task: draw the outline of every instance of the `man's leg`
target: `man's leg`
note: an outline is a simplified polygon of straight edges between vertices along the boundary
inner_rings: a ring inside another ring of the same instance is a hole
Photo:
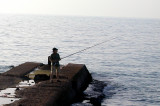
[[[53,75],[56,69],[54,65],[53,67],[51,64],[51,72],[50,77],[50,81],[53,82]]]
[[[56,67],[56,78],[59,79],[59,75],[60,67],[61,66]]]

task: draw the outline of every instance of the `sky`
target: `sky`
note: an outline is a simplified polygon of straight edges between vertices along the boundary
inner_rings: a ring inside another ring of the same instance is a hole
[[[68,15],[77,16],[95,16],[102,17],[100,16],[111,17],[122,17],[141,18],[159,18],[160,20],[160,0],[0,0],[0,13],[7,14],[34,14],[53,15],[65,15],[70,16]]]

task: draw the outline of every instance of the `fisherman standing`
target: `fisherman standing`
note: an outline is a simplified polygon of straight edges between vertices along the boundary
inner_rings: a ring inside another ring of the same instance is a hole
[[[49,60],[48,64],[51,65],[51,76],[50,76],[50,79],[52,81],[53,78],[53,72],[52,71],[56,72],[56,78],[57,78],[57,80],[59,79],[59,71],[60,71],[60,65],[59,62],[61,59],[60,59],[60,55],[58,54],[58,49],[57,48],[54,48],[52,49],[53,50],[53,52],[50,57],[50,55],[48,60]],[[52,64],[52,65],[51,64]]]

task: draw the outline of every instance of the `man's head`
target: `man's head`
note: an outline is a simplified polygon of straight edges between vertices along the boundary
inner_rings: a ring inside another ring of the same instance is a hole
[[[58,51],[58,49],[56,48],[54,48],[52,49],[54,53],[57,53]]]

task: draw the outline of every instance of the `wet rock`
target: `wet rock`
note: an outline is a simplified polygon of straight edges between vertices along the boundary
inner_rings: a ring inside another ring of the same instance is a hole
[[[90,98],[90,103],[94,105],[95,106],[101,106],[101,99],[97,98]]]
[[[16,91],[20,90],[18,86],[16,89]]]
[[[10,68],[14,68],[16,66],[12,65],[10,66],[8,67]]]
[[[93,80],[89,86],[89,89],[88,87],[89,90],[86,90],[82,95],[82,93],[74,99],[74,102],[73,102],[75,106],[76,106],[76,101],[78,105],[79,103],[80,102],[85,101],[89,101],[85,104],[87,105],[89,103],[93,105],[94,106],[101,106],[101,103],[102,101],[105,97],[104,93],[103,95],[103,90],[106,85],[107,87],[107,84],[105,82],[96,80]],[[86,103],[82,103],[80,104],[84,104]]]

